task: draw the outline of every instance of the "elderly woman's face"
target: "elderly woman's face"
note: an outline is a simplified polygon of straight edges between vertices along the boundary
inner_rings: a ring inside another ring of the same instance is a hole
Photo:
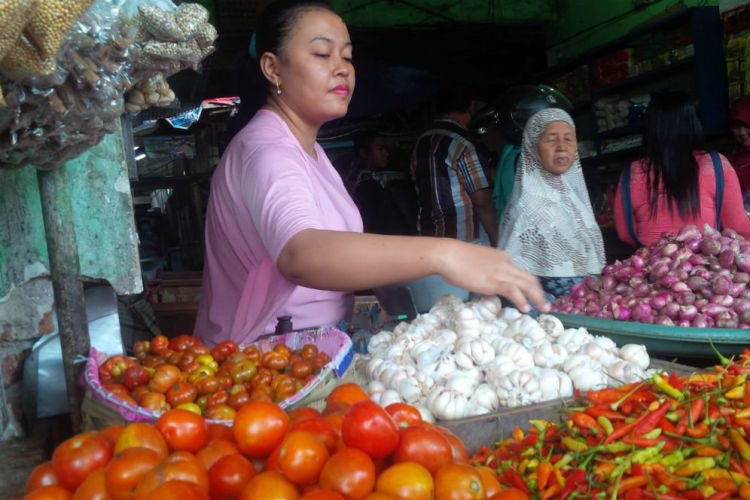
[[[552,121],[545,129],[538,141],[537,145],[539,154],[543,168],[547,171],[554,174],[561,175],[568,171],[576,159],[577,149],[577,142],[574,129],[566,122],[562,121]]]
[[[293,27],[279,55],[280,66],[279,72],[282,94],[281,99],[309,122],[321,124],[345,115],[355,86],[355,74],[352,62],[352,46],[347,28],[343,21],[338,15],[323,9],[311,9],[301,13]]]
[[[736,122],[731,126],[731,130],[733,135],[738,143],[746,150],[750,150],[750,126],[740,122]]]

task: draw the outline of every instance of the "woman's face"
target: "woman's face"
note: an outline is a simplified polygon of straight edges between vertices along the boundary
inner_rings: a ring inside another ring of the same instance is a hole
[[[537,145],[543,168],[547,171],[554,174],[561,175],[568,171],[576,159],[577,151],[577,143],[574,129],[567,122],[561,121],[552,121],[545,129],[538,141]]]
[[[352,45],[346,25],[338,15],[323,9],[312,9],[301,12],[290,32],[289,36],[278,55],[278,80],[282,91],[281,100],[307,121],[319,125],[345,115],[355,86],[355,74],[352,62]]]
[[[735,123],[731,128],[732,133],[735,139],[740,146],[746,150],[750,150],[750,126],[746,125],[742,123]]]

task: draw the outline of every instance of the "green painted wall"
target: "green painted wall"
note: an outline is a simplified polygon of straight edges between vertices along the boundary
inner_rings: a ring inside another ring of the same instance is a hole
[[[132,201],[120,133],[115,133],[104,138],[101,143],[65,165],[70,179],[74,221],[82,275],[89,278],[107,280],[119,294],[139,293],[142,289],[136,234],[134,226]],[[0,170],[0,300],[21,283],[36,277],[47,275],[49,266],[36,170],[31,167],[14,170]]]
[[[403,2],[388,0],[333,0],[334,6],[350,26],[361,27],[384,27],[457,23],[491,23],[554,20],[555,14],[551,0],[516,0],[511,2],[499,0],[413,0],[409,2]]]
[[[624,36],[631,30],[641,24],[658,16],[683,7],[706,6],[718,6],[718,0],[658,0],[651,4],[643,7],[634,7],[633,0],[561,0],[558,4],[557,21],[550,27],[548,44],[550,48],[548,52],[549,64],[553,66],[565,60]]]

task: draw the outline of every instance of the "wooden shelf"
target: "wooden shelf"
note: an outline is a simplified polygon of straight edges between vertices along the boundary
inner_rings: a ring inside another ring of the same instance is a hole
[[[594,99],[601,98],[649,83],[653,80],[660,79],[686,70],[694,66],[695,60],[694,56],[689,58],[666,65],[642,74],[610,85],[592,92]]]

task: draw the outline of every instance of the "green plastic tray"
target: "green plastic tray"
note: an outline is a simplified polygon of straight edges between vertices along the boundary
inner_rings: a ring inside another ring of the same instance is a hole
[[[745,347],[750,345],[750,330],[718,328],[691,328],[609,320],[584,316],[559,313],[554,313],[562,322],[566,328],[584,327],[592,334],[607,336],[620,345],[632,343],[645,345],[650,355],[666,359],[676,357],[703,358],[712,358],[716,357],[709,343],[710,339],[718,351],[727,356],[740,354]]]

